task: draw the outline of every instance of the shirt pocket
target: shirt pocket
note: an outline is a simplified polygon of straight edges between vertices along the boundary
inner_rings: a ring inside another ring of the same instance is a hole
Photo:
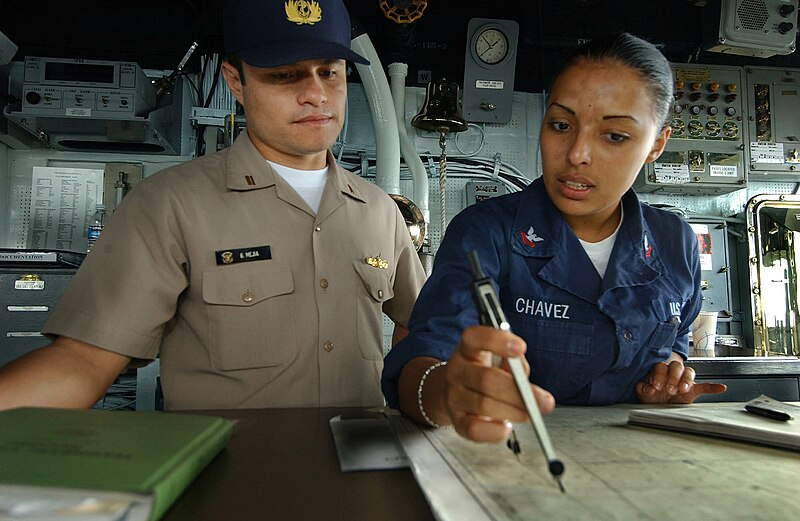
[[[651,301],[652,312],[655,318],[655,326],[644,346],[648,349],[660,352],[658,353],[670,354],[675,341],[680,323],[680,315],[675,315],[671,306],[674,302],[680,302],[680,300],[656,299]]]
[[[384,356],[383,351],[383,304],[394,296],[390,278],[391,273],[386,269],[375,268],[365,263],[358,262],[353,264],[359,281],[356,292],[357,326],[357,338],[362,357],[368,360],[382,360]]]
[[[223,371],[275,366],[285,363],[296,348],[296,337],[294,329],[294,315],[291,295],[294,290],[293,278],[289,264],[280,261],[270,260],[223,267],[204,272],[202,276],[203,285],[202,292],[208,316],[209,345],[211,360],[215,367]]]

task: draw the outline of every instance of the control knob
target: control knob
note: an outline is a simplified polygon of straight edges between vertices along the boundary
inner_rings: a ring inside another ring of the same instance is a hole
[[[34,91],[30,91],[26,94],[25,98],[28,103],[32,105],[35,105],[41,102],[41,95]]]

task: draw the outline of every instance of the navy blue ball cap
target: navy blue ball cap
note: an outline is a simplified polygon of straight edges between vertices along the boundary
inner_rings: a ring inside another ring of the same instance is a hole
[[[226,52],[237,55],[249,65],[259,67],[273,67],[290,64],[305,60],[322,59],[344,59],[363,64],[369,64],[368,60],[350,50],[351,26],[347,10],[341,0],[224,0],[224,42]]]

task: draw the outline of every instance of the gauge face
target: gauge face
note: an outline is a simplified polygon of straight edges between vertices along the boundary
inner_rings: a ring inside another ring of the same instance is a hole
[[[509,51],[508,38],[503,32],[495,28],[488,28],[479,33],[474,45],[475,52],[478,59],[487,64],[496,64],[502,61],[507,55]]]

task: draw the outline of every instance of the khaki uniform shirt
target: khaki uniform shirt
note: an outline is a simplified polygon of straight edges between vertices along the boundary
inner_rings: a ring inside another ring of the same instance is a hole
[[[328,153],[329,174],[316,216],[298,194],[272,170],[244,133],[230,148],[160,172],[142,182],[122,202],[44,327],[44,333],[71,337],[133,358],[154,359],[160,352],[162,384],[166,409],[288,407],[364,406],[384,404],[379,384],[383,363],[383,313],[405,326],[425,276],[400,211],[383,190],[339,167]]]

